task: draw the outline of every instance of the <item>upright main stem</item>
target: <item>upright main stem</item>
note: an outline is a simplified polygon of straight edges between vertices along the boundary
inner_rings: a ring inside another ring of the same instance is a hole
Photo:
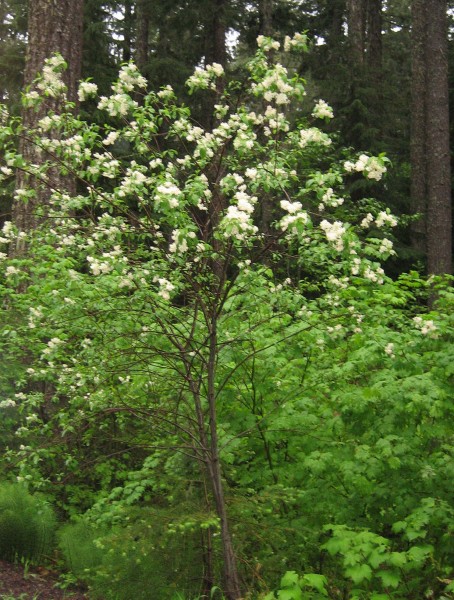
[[[224,592],[228,600],[239,600],[242,596],[236,558],[229,526],[221,472],[217,428],[216,393],[215,384],[217,349],[217,315],[211,319],[207,381],[209,416],[210,450],[208,461],[208,468],[211,481],[217,514],[220,520],[223,558]]]

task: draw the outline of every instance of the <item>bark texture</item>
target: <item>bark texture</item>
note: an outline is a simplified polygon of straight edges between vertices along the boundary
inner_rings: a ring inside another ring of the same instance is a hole
[[[132,0],[125,0],[124,5],[123,33],[123,42],[122,57],[124,62],[130,62],[132,55],[132,40],[134,25],[134,17]]]
[[[451,190],[450,163],[449,122],[448,72],[447,9],[447,0],[426,0],[427,37],[426,42],[426,70],[427,92],[426,115],[427,139],[427,264],[428,274],[442,274],[451,273],[452,263],[451,237],[452,233]]]
[[[366,42],[367,58],[367,66],[371,77],[378,77],[381,71],[382,63],[382,0],[367,0],[367,38]]]
[[[366,17],[366,0],[347,0],[348,39],[350,52],[351,61],[352,65],[358,66],[362,65],[364,61],[365,41]]]
[[[136,9],[137,15],[136,23],[137,21],[136,59],[136,63],[140,71],[144,73],[148,64],[149,46],[150,13],[149,8],[151,3],[147,0],[138,0]]]
[[[225,66],[227,61],[226,34],[226,14],[227,0],[212,0],[211,5],[211,14],[206,29],[206,63],[209,64],[215,62]]]
[[[259,0],[259,12],[260,30],[260,34],[264,35],[269,37],[273,35],[273,0]]]
[[[413,0],[411,8],[412,14],[412,81],[411,132],[410,154],[411,158],[411,191],[412,213],[421,215],[420,219],[412,224],[412,246],[421,255],[425,255],[426,247],[427,176],[426,169],[426,135],[425,126],[426,104],[426,70],[425,51],[427,32],[425,6],[425,0]]]
[[[412,128],[411,151],[412,180],[411,186],[413,212],[423,214],[424,218],[414,224],[412,231],[413,245],[418,251],[427,253],[427,270],[429,274],[444,274],[452,272],[452,223],[449,124],[448,70],[447,5],[446,0],[413,0],[412,5]]]
[[[28,30],[28,41],[24,79],[25,87],[30,86],[44,65],[44,60],[59,51],[68,64],[68,68],[63,78],[67,87],[67,96],[70,101],[77,102],[77,84],[80,77],[82,58],[83,0],[30,0],[29,5]],[[27,203],[15,200],[12,210],[12,220],[19,230],[27,232],[33,229],[37,225],[36,209],[47,204],[52,189],[61,189],[72,193],[75,189],[75,181],[70,177],[60,175],[58,168],[49,172],[49,182],[45,187],[22,171],[17,172],[16,188],[33,188],[37,195]],[[38,109],[24,109],[22,116],[25,130],[34,128],[39,120],[50,110],[58,113],[61,108],[61,99],[47,98]],[[42,161],[44,156],[24,137],[19,140],[20,151],[27,161],[38,164]],[[13,255],[21,254],[25,249],[22,241],[10,250]]]

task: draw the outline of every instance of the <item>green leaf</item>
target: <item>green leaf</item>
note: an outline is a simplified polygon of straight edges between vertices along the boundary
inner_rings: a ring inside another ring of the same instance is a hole
[[[294,571],[287,571],[281,579],[280,586],[283,588],[290,587],[294,585],[297,585],[299,580],[299,575]]]
[[[394,571],[388,571],[382,570],[377,572],[377,576],[381,579],[384,586],[389,587],[397,588],[400,584],[401,580],[399,573]]]
[[[310,573],[303,576],[300,583],[306,585],[315,589],[319,592],[324,596],[328,596],[328,593],[326,589],[327,581],[326,577],[323,575]]]
[[[304,600],[302,592],[300,588],[298,587],[293,588],[295,589],[289,589],[279,590],[278,595],[279,600]]]
[[[357,565],[350,567],[345,570],[345,574],[352,579],[354,583],[359,583],[366,579],[366,580],[370,580],[372,576],[372,569],[366,564],[360,564],[362,565]]]
[[[414,546],[408,550],[407,554],[409,559],[418,563],[425,561],[429,555],[433,552],[433,547],[429,545],[424,546]]]
[[[392,552],[387,556],[386,560],[389,564],[396,567],[400,567],[404,566],[407,562],[407,557],[405,553],[401,552]]]

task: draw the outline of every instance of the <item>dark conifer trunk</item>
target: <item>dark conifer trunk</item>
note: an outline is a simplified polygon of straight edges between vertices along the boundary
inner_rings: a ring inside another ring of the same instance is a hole
[[[77,83],[80,77],[82,58],[83,0],[60,0],[56,3],[45,0],[29,0],[28,41],[24,79],[25,87],[30,86],[44,65],[44,60],[58,51],[68,63],[68,68],[63,78],[67,86],[67,98],[77,104]],[[40,186],[38,182],[21,171],[17,173],[16,188],[35,188],[36,196],[27,203],[19,200],[14,202],[12,210],[12,220],[20,231],[30,231],[37,225],[36,208],[45,206],[48,201],[51,189],[65,190],[72,194],[75,190],[75,181],[70,177],[61,175],[57,169],[50,170],[48,185]],[[61,101],[57,98],[47,98],[38,109],[23,109],[23,123],[25,129],[35,127],[38,121],[50,110],[59,113]],[[38,164],[44,159],[37,148],[29,143],[26,138],[21,138],[19,142],[20,151],[27,161]],[[11,255],[21,254],[25,249],[22,241],[15,247],[11,248]]]
[[[412,212],[422,216],[412,224],[412,246],[421,256],[426,254],[426,219],[427,201],[426,144],[425,118],[426,112],[426,72],[425,51],[427,31],[425,13],[425,0],[413,0],[411,8],[412,14],[412,81],[411,132],[410,152],[411,156],[411,192]]]
[[[379,79],[382,67],[382,0],[368,0],[367,5],[367,40],[366,44],[367,52],[367,65],[370,78]]]
[[[366,0],[347,0],[347,12],[348,34],[349,49],[350,49],[351,64],[356,68],[362,66],[364,61],[365,39],[366,15]]]
[[[227,60],[226,35],[226,12],[227,0],[211,0],[211,13],[207,22],[205,39],[206,41],[206,64],[215,62],[220,64],[225,67]]]
[[[123,44],[122,57],[124,62],[130,62],[132,55],[132,44],[133,22],[133,5],[132,0],[125,0],[124,5],[123,35]]]
[[[449,127],[448,66],[447,17],[447,0],[426,0],[427,35],[426,40],[426,67],[427,97],[426,108],[427,148],[427,266],[429,274],[441,274],[452,273],[452,248],[451,244],[452,226]]]
[[[412,7],[412,126],[411,155],[412,177],[411,187],[413,212],[423,214],[423,218],[413,225],[412,234],[414,247],[420,252],[427,252],[427,270],[429,274],[443,274],[452,272],[452,221],[450,167],[448,80],[447,5],[446,0],[413,0]]]
[[[259,0],[259,12],[260,32],[262,35],[269,36],[273,36],[273,0]]]
[[[136,63],[140,71],[144,73],[148,64],[149,44],[149,36],[150,14],[149,7],[151,3],[147,0],[138,0],[136,9],[137,15],[136,21],[137,25],[136,56]]]

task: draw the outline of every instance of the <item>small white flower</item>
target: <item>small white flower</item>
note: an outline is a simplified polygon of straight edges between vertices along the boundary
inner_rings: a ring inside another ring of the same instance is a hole
[[[315,118],[333,118],[334,116],[332,108],[328,105],[326,101],[320,99],[315,106],[311,115]]]
[[[393,358],[395,357],[394,352],[394,345],[393,343],[389,343],[385,346],[384,351],[387,355],[388,355]]]
[[[20,270],[15,267],[10,265],[11,266],[7,266],[5,273],[6,276],[10,276],[15,275],[20,273]]]
[[[96,95],[98,90],[98,86],[94,83],[85,81],[81,81],[79,85],[78,94],[78,98],[81,102],[85,101],[88,97]]]

